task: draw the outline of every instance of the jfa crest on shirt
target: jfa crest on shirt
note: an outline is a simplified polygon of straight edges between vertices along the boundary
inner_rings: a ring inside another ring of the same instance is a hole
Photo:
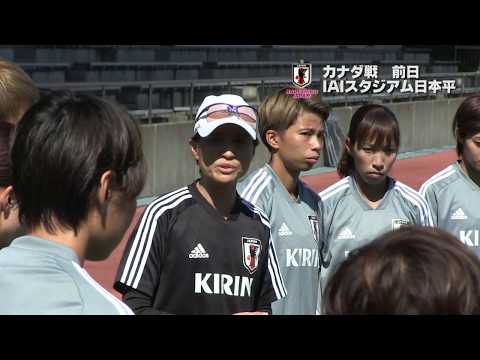
[[[409,221],[405,219],[392,219],[392,231],[399,229],[401,227],[409,224]]]
[[[258,265],[258,261],[261,249],[261,241],[254,238],[242,237],[242,243],[243,263],[246,269],[252,274],[256,271]]]
[[[316,216],[309,215],[308,217],[312,230],[314,238],[318,245],[319,239],[319,224],[318,217]]]

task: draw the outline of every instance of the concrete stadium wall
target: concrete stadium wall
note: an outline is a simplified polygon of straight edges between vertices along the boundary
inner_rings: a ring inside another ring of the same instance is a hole
[[[199,176],[198,169],[192,155],[188,141],[193,132],[193,122],[176,122],[174,123],[158,124],[141,126],[144,153],[147,161],[148,172],[147,181],[141,196],[146,196],[157,195],[175,189],[191,182]],[[266,148],[263,144],[259,144],[256,150],[256,153],[250,167],[251,170],[256,169],[263,165],[268,159],[268,152]]]
[[[189,121],[170,123],[146,125],[141,126],[144,144],[144,150],[148,167],[148,176],[146,184],[141,196],[147,196],[156,195],[170,191],[189,183],[198,177],[198,170],[190,151],[188,141],[193,131],[193,123]],[[400,124],[401,138],[400,152],[405,152],[456,144],[451,132],[451,122],[458,107],[464,98],[436,100],[385,104],[396,114]],[[347,133],[351,116],[359,106],[353,107],[334,108],[333,113],[335,118],[343,131]],[[268,151],[261,142],[257,148],[254,159],[250,167],[249,172],[261,167],[268,159]],[[318,164],[319,167],[324,164],[323,155]]]

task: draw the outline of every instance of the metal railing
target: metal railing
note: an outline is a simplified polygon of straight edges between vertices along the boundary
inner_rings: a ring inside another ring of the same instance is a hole
[[[176,80],[152,81],[91,82],[39,83],[39,89],[68,89],[74,91],[83,91],[96,93],[104,97],[109,93],[120,94],[124,88],[135,88],[140,93],[147,94],[147,106],[143,108],[130,109],[135,116],[146,119],[151,122],[153,117],[158,115],[177,111],[194,113],[200,104],[195,102],[196,94],[203,93],[208,90],[212,93],[219,93],[232,92],[234,89],[241,92],[244,88],[251,87],[255,88],[256,95],[254,100],[250,102],[254,105],[258,105],[267,95],[280,88],[292,86],[291,80],[283,78],[243,78],[230,80],[220,79]],[[457,88],[449,94],[442,92],[435,94],[422,94],[394,92],[374,94],[370,93],[362,94],[323,94],[324,99],[333,106],[346,106],[364,102],[379,101],[383,102],[404,101],[410,101],[415,99],[451,96],[459,96],[480,91],[480,71],[476,72],[421,74],[420,79],[455,80]],[[158,108],[153,108],[153,93],[160,90],[170,92],[172,100],[170,106]],[[323,77],[314,77],[310,88],[322,89]],[[185,99],[179,104],[174,104],[174,91],[184,95]],[[382,77],[382,79],[388,80],[392,78]]]

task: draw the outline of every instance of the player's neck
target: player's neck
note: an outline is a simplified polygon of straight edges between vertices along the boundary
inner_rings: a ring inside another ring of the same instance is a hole
[[[196,184],[197,189],[200,193],[211,206],[218,210],[221,215],[227,218],[231,213],[235,204],[236,198],[236,184],[222,184],[214,183],[205,178],[201,178]]]
[[[468,165],[467,163],[461,160],[460,162],[460,166],[463,171],[476,185],[480,187],[480,173],[479,173],[469,166]]]
[[[353,177],[356,183],[361,196],[366,200],[369,206],[375,209],[379,206],[381,201],[385,195],[388,185],[388,178],[386,177],[383,183],[377,184],[369,184],[364,181],[355,171]]]
[[[38,226],[37,228],[33,229],[26,234],[34,236],[64,245],[70,248],[75,252],[79,259],[81,267],[83,267],[88,239],[88,235],[86,231],[82,227],[76,233],[72,230],[57,226],[55,234],[49,232],[42,226]]]
[[[285,166],[284,162],[280,160],[277,156],[272,156],[269,163],[270,167],[274,170],[277,175],[289,194],[296,199],[298,196],[298,185],[297,187],[300,171],[296,171],[289,169]]]

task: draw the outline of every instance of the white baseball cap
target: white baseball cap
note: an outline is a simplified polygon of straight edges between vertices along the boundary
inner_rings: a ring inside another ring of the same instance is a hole
[[[252,108],[243,98],[237,95],[229,94],[223,94],[219,96],[211,95],[206,97],[198,109],[195,119],[194,131],[194,135],[198,133],[202,137],[207,137],[218,127],[225,124],[235,124],[243,128],[251,136],[253,140],[256,140],[256,123],[248,121],[248,122],[233,112],[229,112],[229,116],[222,118],[218,118],[213,121],[210,120],[206,117],[201,116],[204,111],[211,106],[217,104],[223,104],[233,106],[231,107],[246,106]],[[256,121],[257,116],[255,116]]]

